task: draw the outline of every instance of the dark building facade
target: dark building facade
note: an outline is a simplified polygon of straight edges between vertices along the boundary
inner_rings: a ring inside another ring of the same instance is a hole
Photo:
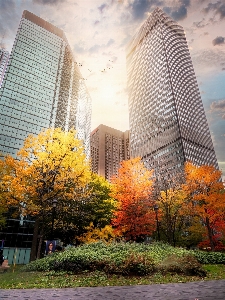
[[[105,179],[110,180],[111,177],[117,173],[120,166],[120,162],[124,160],[128,160],[130,158],[129,149],[129,130],[123,132],[101,124],[96,129],[91,132],[91,153],[92,171],[104,177]]]
[[[21,147],[28,134],[38,134],[43,128],[59,127],[64,130],[68,130],[73,127],[77,130],[78,137],[84,141],[85,150],[87,155],[90,156],[90,133],[91,111],[91,101],[78,67],[63,31],[28,11],[24,11],[22,17],[10,57],[5,75],[4,81],[0,90],[0,152],[4,153],[8,153],[14,156]]]
[[[195,164],[199,165],[206,164],[213,165],[218,168],[218,165],[209,129],[191,59],[185,35],[183,28],[174,21],[157,7],[151,14],[134,36],[127,49],[128,84],[129,96],[130,136],[130,149],[131,157],[141,156],[147,167],[155,170],[155,174],[162,174],[166,172],[173,173],[182,169],[185,161],[191,161]]]

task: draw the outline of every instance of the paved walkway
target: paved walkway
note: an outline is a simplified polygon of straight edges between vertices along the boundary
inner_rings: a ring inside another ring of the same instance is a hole
[[[102,300],[100,299],[109,300],[119,299],[140,300],[144,299],[181,300],[225,300],[225,280],[217,280],[215,281],[203,281],[188,283],[164,284],[145,285],[135,286],[105,287],[80,288],[44,289],[28,289],[24,290],[20,289],[16,289],[0,290],[0,299],[2,300],[7,299],[14,300],[30,300],[28,299],[37,300],[62,300],[60,299],[72,300],[82,299],[89,300]]]

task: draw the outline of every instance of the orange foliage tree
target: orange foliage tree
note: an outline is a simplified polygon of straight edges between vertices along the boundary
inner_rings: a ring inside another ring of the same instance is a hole
[[[225,192],[223,184],[221,180],[221,171],[217,170],[215,167],[206,165],[196,166],[191,163],[186,163],[185,167],[186,183],[184,184],[184,188],[190,198],[190,202],[192,206],[192,210],[193,215],[199,216],[202,223],[206,226],[208,238],[210,242],[211,249],[214,251],[215,249],[215,234],[218,234],[216,226],[215,226],[219,221],[224,220],[225,210]]]
[[[150,235],[155,229],[155,215],[153,209],[154,202],[151,198],[153,181],[152,176],[153,171],[148,170],[141,161],[141,158],[136,158],[122,162],[117,176],[113,176],[111,180],[113,185],[112,190],[113,190],[112,195],[118,202],[117,208],[112,223],[115,228],[115,231],[117,235],[125,237],[126,240],[137,240],[144,237],[146,235]]]
[[[225,246],[221,240],[224,240],[225,236],[225,218],[224,220],[225,215],[223,213],[221,216],[217,215],[217,218],[213,218],[211,225],[211,227],[213,230],[213,238],[212,236],[214,247],[214,251],[220,251],[218,252],[225,251]],[[198,248],[203,250],[207,249],[207,250],[211,248],[211,245],[209,239],[208,240],[207,237],[203,241],[198,244]],[[210,215],[214,215],[215,213],[214,211],[210,211],[209,209],[208,214]],[[205,233],[204,236],[207,236]]]

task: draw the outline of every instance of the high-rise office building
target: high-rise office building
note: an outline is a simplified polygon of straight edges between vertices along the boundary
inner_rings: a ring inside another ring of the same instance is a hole
[[[155,170],[156,174],[164,174],[166,170],[171,173],[175,173],[183,167],[185,161],[190,161],[197,165],[208,164],[218,167],[217,161],[197,82],[194,71],[183,28],[170,18],[161,9],[156,8],[151,14],[134,36],[127,48],[128,81],[129,99],[130,134],[130,149],[131,157],[141,156],[147,167]]]
[[[73,127],[77,130],[78,137],[84,141],[85,150],[87,155],[90,156],[90,133],[91,111],[91,100],[69,45],[63,31],[28,11],[24,11],[22,17],[10,57],[3,84],[0,90],[0,152],[4,153],[8,153],[14,156],[23,143],[28,134],[38,134],[43,128],[58,127],[67,130]]]
[[[96,129],[91,132],[91,153],[92,171],[102,176],[109,181],[113,174],[114,175],[117,174],[120,166],[120,162],[124,160],[128,160],[130,158],[129,149],[129,132],[128,130],[124,132],[117,130],[101,124]]]
[[[0,49],[0,87],[1,87],[5,73],[9,57],[9,52],[3,49]]]

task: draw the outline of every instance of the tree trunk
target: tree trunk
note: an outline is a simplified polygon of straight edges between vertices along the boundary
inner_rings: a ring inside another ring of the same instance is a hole
[[[37,259],[41,258],[40,257],[41,251],[41,249],[43,238],[43,228],[41,228],[40,238],[39,241],[37,255]]]
[[[173,243],[173,247],[175,247],[176,243],[175,235],[176,225],[175,221],[174,220],[173,227],[172,235]]]
[[[33,235],[32,244],[31,248],[30,261],[32,261],[36,260],[37,245],[37,241],[39,228],[40,220],[39,216],[38,215],[35,221]]]
[[[208,235],[210,242],[211,250],[214,251],[215,251],[215,249],[213,239],[213,235],[212,230],[210,226],[209,218],[207,216],[206,219],[206,223],[208,234]]]

